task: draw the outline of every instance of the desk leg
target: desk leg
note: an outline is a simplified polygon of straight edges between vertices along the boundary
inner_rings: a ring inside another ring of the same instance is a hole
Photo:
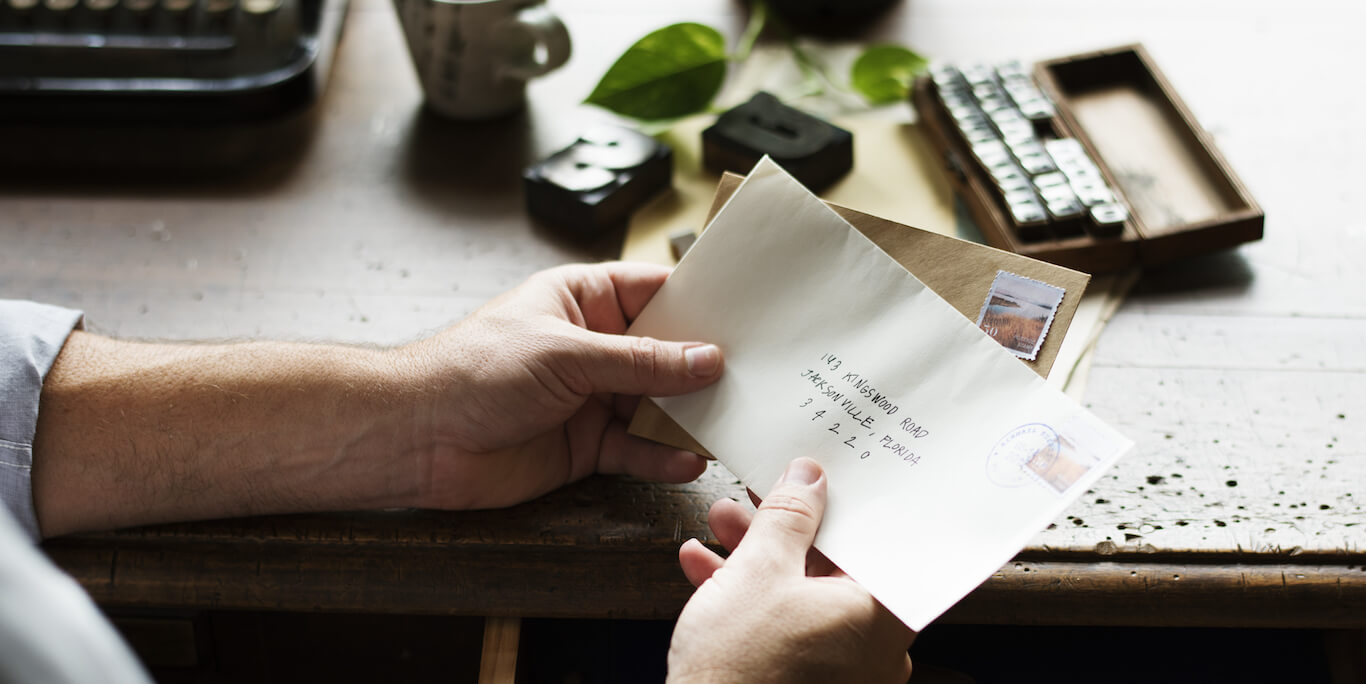
[[[1330,673],[1330,681],[1334,684],[1357,684],[1366,681],[1366,630],[1326,630],[1324,633]]]
[[[521,620],[517,618],[490,617],[485,619],[485,624],[478,684],[514,684],[515,680]]]

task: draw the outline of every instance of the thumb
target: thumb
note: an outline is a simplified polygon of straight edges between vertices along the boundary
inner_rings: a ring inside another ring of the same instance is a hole
[[[721,351],[716,345],[693,342],[669,342],[647,337],[607,334],[584,331],[587,343],[576,346],[579,368],[595,391],[648,396],[665,396],[687,393],[709,385],[719,377],[722,365]]]
[[[827,483],[823,470],[817,462],[808,458],[798,458],[790,463],[780,480],[763,500],[740,544],[731,559],[743,564],[765,564],[781,573],[805,574],[807,552],[811,547],[822,519],[826,503]]]

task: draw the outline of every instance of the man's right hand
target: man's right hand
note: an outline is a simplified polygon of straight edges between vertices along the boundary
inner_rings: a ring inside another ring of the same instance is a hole
[[[793,462],[753,516],[738,503],[724,498],[711,508],[710,525],[722,545],[733,552],[724,560],[693,538],[680,548],[680,564],[697,590],[684,609],[676,625],[669,654],[669,682],[697,682],[891,682],[905,684],[912,670],[907,651],[915,635],[866,591],[811,547],[825,509],[827,480],[818,463],[801,457]]]

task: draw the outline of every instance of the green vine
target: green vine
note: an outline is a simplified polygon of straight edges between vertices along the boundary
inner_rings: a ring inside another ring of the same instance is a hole
[[[853,64],[847,85],[830,77],[824,66],[801,47],[794,33],[772,16],[764,0],[754,0],[748,22],[733,51],[727,54],[724,37],[717,29],[698,23],[673,24],[649,33],[626,50],[606,72],[585,102],[641,122],[643,128],[661,130],[672,120],[707,111],[722,87],[729,64],[746,61],[765,28],[772,27],[788,48],[804,79],[798,97],[824,95],[827,86],[860,94],[872,106],[904,100],[915,77],[928,67],[925,58],[900,45],[876,45],[868,47]]]

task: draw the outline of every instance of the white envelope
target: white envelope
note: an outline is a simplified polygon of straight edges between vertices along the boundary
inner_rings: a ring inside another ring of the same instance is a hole
[[[815,545],[911,628],[920,631],[1004,564],[1106,470],[1132,443],[1057,391],[766,158],[752,171],[631,327],[630,334],[714,342],[724,350],[726,369],[716,385],[686,396],[654,399],[661,408],[756,493],[765,495],[792,459],[804,455],[820,461],[828,473],[830,499]]]

